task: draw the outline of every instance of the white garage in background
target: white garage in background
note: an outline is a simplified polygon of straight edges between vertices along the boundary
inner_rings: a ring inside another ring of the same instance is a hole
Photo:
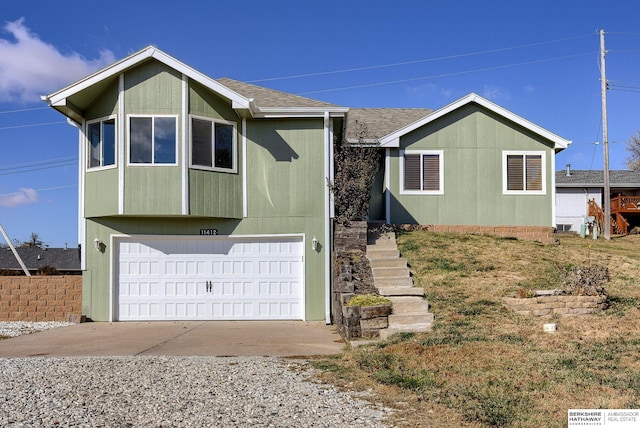
[[[179,320],[304,320],[304,245],[302,236],[244,236],[240,237],[220,236],[193,237],[175,236],[129,236],[123,237],[114,237],[115,264],[112,312],[114,320],[124,321]]]

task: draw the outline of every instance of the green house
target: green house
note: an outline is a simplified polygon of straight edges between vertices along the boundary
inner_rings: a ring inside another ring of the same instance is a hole
[[[288,319],[329,321],[331,216],[327,179],[332,179],[332,146],[335,130],[341,130],[346,108],[227,79],[213,80],[155,48],[150,46],[45,98],[49,105],[63,114],[79,129],[80,175],[79,186],[83,281],[83,314],[96,321]]]
[[[555,154],[568,146],[570,142],[475,94],[470,94],[436,111],[421,109],[350,109],[348,116],[346,137],[352,139],[353,124],[357,121],[367,124],[371,139],[383,150],[383,164],[372,193],[370,218],[392,224],[495,226],[530,226],[555,227]]]
[[[148,47],[44,98],[49,105],[66,116],[79,132],[79,234],[82,247],[83,314],[95,321],[197,320],[322,320],[331,323],[332,236],[334,211],[328,184],[334,177],[334,141],[351,139],[354,121],[364,121],[385,158],[372,194],[369,218],[390,223],[554,226],[554,154],[571,143],[473,94],[437,111],[421,109],[352,109],[227,79],[211,79],[154,47]]]

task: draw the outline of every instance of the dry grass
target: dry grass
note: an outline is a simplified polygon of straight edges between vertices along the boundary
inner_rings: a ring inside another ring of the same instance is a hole
[[[561,427],[567,424],[567,410],[571,408],[640,408],[640,236],[594,241],[563,235],[559,246],[481,236],[410,232],[397,237],[399,248],[410,263],[416,285],[424,287],[436,321],[431,333],[398,335],[376,345],[352,349],[339,357],[318,362],[326,380],[355,389],[370,389],[377,392],[376,399],[400,409],[391,423],[398,426],[466,426]],[[604,264],[611,270],[611,281],[606,285],[611,307],[602,314],[553,318],[528,318],[517,315],[502,306],[501,297],[516,293],[519,288],[542,289],[557,288],[561,280],[559,267],[583,264]],[[542,325],[551,321],[557,323],[558,331],[554,334],[544,333]]]

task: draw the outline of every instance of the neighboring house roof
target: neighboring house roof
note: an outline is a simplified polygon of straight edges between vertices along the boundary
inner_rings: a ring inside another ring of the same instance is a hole
[[[554,150],[559,151],[567,147],[571,142],[505,109],[476,94],[472,93],[438,110],[435,111],[404,126],[399,127],[391,132],[378,139],[381,147],[399,147],[400,137],[416,129],[436,120],[445,115],[455,110],[471,103],[475,103],[551,141],[554,145]]]
[[[149,46],[80,80],[56,92],[42,97],[49,105],[77,123],[81,123],[84,117],[83,112],[94,101],[95,97],[116,81],[123,72],[151,59],[161,62],[202,85],[230,101],[232,106],[241,117],[323,116],[326,111],[335,116],[343,116],[348,108],[309,99],[227,79],[215,80],[203,74],[181,62],[153,46]],[[236,92],[235,88],[243,93]]]
[[[571,170],[568,176],[566,170],[556,171],[556,187],[604,187],[604,172],[601,170]],[[640,188],[640,172],[625,170],[611,170],[609,176],[610,186],[615,187],[625,187]]]
[[[351,108],[347,114],[346,133],[347,142],[356,142],[357,137],[355,134],[355,121],[366,124],[369,137],[377,140],[430,114],[433,110],[420,108]]]
[[[81,271],[80,258],[80,249],[76,248],[72,249],[58,248],[26,248],[20,247],[15,249],[22,259],[27,268],[31,271],[36,271],[40,268],[47,266],[51,266],[60,271]],[[0,249],[0,270],[6,269],[9,270],[23,270],[11,250],[7,249]]]

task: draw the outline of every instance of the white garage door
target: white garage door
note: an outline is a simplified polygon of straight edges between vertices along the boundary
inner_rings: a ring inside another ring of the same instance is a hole
[[[252,237],[244,238],[222,237],[201,237],[187,238],[146,237],[142,238],[124,238],[117,241],[117,277],[114,318],[121,321],[164,320],[297,320],[304,318],[303,246],[301,237]]]

